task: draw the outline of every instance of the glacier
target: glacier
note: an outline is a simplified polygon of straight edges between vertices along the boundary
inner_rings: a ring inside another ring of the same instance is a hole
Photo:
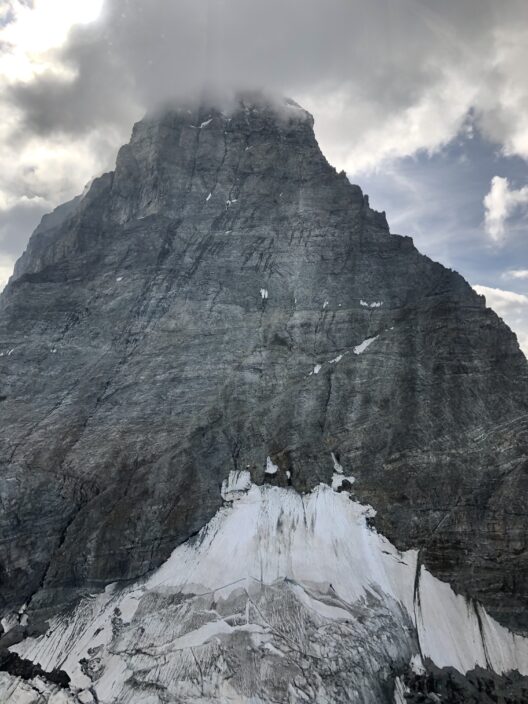
[[[232,471],[222,486],[223,506],[199,533],[174,550],[169,559],[151,575],[126,586],[109,585],[102,593],[84,598],[75,608],[52,619],[45,634],[13,644],[11,651],[49,671],[60,670],[70,676],[69,686],[61,688],[38,677],[25,681],[0,672],[0,698],[7,704],[163,704],[167,702],[235,702],[253,704],[273,702],[405,702],[406,685],[400,675],[408,667],[419,674],[427,663],[465,673],[481,666],[500,674],[515,671],[528,676],[528,639],[512,633],[492,619],[479,603],[456,594],[449,585],[434,577],[421,563],[418,550],[401,552],[373,527],[374,509],[355,500],[351,491],[341,490],[341,482],[319,485],[308,494],[268,484],[255,485],[249,471]],[[343,469],[331,454],[337,477],[342,477]]]

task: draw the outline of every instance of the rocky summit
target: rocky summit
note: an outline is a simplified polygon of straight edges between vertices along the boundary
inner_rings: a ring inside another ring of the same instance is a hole
[[[528,364],[513,333],[459,275],[420,254],[409,237],[391,234],[384,214],[373,210],[361,189],[327,163],[315,140],[312,117],[294,102],[243,95],[228,109],[202,106],[168,109],[135,124],[130,142],[119,150],[115,171],[95,179],[85,193],[42,219],[0,299],[0,701],[12,704],[112,704],[332,702],[528,702]]]

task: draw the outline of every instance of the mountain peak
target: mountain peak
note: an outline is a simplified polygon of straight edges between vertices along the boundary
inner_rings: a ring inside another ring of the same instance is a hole
[[[385,214],[372,210],[359,187],[350,184],[344,173],[338,174],[321,153],[314,134],[312,116],[291,100],[266,97],[260,93],[243,93],[220,109],[207,101],[193,108],[187,106],[169,107],[149,115],[134,125],[130,142],[119,150],[114,171],[94,180],[84,196],[56,210],[52,219],[47,216],[32,238],[27,250],[16,265],[14,280],[25,274],[34,274],[79,246],[85,251],[97,246],[98,237],[78,239],[86,221],[92,228],[95,217],[101,228],[112,223],[122,225],[156,215],[172,218],[191,217],[213,229],[229,230],[231,221],[250,206],[255,211],[274,211],[279,218],[295,201],[299,217],[308,222],[314,209],[324,208],[331,217],[354,220],[360,211],[369,227],[364,231],[372,237],[387,236],[389,232]],[[241,211],[242,199],[246,207]]]
[[[469,671],[478,668],[479,687],[515,688],[503,674],[515,670],[527,675],[527,639],[510,634],[501,623],[520,633],[527,631],[528,555],[525,546],[528,366],[514,335],[460,276],[418,253],[410,238],[390,234],[384,214],[373,211],[361,190],[327,163],[317,144],[310,115],[294,104],[245,96],[232,106],[174,106],[135,124],[130,142],[120,149],[115,170],[93,181],[87,192],[42,221],[0,299],[0,478],[3,534],[0,549],[2,628],[0,643],[0,693],[27,685],[12,679],[20,673],[45,679],[44,702],[52,702],[58,681],[67,700],[112,704],[136,701],[348,701],[360,691],[366,704],[401,702],[407,687],[451,686],[454,667],[464,692],[474,691]]]

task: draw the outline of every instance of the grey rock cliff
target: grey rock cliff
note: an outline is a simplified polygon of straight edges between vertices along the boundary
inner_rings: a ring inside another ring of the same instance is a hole
[[[173,549],[198,532],[222,505],[220,485],[232,470],[249,469],[255,484],[270,483],[308,493],[320,482],[331,483],[334,470],[330,454],[355,477],[354,497],[376,508],[375,526],[400,549],[419,549],[419,563],[462,593],[479,600],[496,619],[519,632],[528,632],[528,520],[528,364],[510,330],[460,276],[418,253],[410,238],[390,234],[385,216],[370,209],[367,197],[327,163],[315,140],[311,116],[290,101],[278,107],[248,99],[227,115],[214,108],[173,109],[136,123],[130,143],[120,149],[115,170],[95,180],[87,194],[56,210],[36,230],[0,300],[0,536],[0,604],[5,613],[29,601],[29,611],[46,615],[83,594],[144,576],[167,559]],[[279,470],[266,474],[267,457]]]

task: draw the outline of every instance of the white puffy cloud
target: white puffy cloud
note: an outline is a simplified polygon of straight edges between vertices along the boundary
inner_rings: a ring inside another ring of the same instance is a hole
[[[502,277],[504,279],[510,279],[521,280],[528,279],[528,269],[514,269],[503,272]]]
[[[506,177],[494,176],[491,182],[491,187],[489,193],[484,197],[485,217],[485,227],[488,234],[495,242],[499,242],[504,238],[506,222],[518,209],[528,205],[528,186],[518,189],[512,189],[508,180]]]
[[[525,307],[528,307],[528,296],[514,292],[480,285],[476,285],[472,287],[481,295],[485,296],[488,304],[499,314],[510,311],[518,313],[522,313]]]
[[[474,285],[473,288],[480,295],[485,296],[487,305],[493,309],[516,333],[519,341],[520,347],[528,358],[528,296],[526,295],[506,290],[479,285]]]

